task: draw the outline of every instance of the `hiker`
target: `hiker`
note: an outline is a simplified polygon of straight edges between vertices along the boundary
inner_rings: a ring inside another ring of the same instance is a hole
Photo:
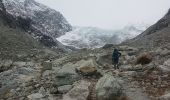
[[[118,67],[119,62],[119,58],[121,55],[121,53],[117,50],[119,49],[114,49],[114,51],[112,55],[112,62],[114,66],[115,69],[119,69],[119,65]]]

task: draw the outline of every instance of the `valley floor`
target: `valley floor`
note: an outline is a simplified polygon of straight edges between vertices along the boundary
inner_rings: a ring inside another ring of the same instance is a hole
[[[126,46],[120,46],[118,47],[122,55],[120,61],[120,69],[115,70],[112,65],[111,58],[112,52],[114,48],[112,47],[105,49],[83,50],[76,53],[69,54],[58,57],[60,58],[50,57],[38,58],[38,55],[36,60],[24,61],[1,60],[0,65],[0,100],[170,100],[169,90],[170,92],[170,79],[169,77],[170,75],[168,67],[166,67],[170,65],[170,60],[166,59],[162,62],[157,60],[160,56],[156,56],[156,52],[150,52],[152,56],[157,59],[153,59],[151,63],[144,65],[138,64],[134,64],[136,60],[141,52],[139,49]]]

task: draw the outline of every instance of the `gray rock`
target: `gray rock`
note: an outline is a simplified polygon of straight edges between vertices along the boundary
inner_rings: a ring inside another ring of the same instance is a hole
[[[97,83],[96,87],[96,91],[97,99],[100,100],[117,100],[122,94],[122,87],[118,80],[113,77],[112,75],[108,74],[105,75],[100,79],[99,80]]]
[[[58,92],[61,93],[66,93],[74,86],[70,85],[66,85],[58,87]]]
[[[0,64],[0,72],[2,72],[10,69],[11,67],[12,69],[12,63],[14,63],[10,60],[3,60],[5,61],[1,61]]]
[[[170,93],[166,94],[158,98],[158,100],[170,100]]]
[[[79,72],[84,75],[92,75],[96,73],[97,71],[97,66],[96,62],[92,59],[90,59],[86,61],[82,61],[82,62],[79,67],[76,68],[76,71]]]
[[[162,64],[164,65],[160,65],[159,64],[158,69],[165,73],[170,72],[170,59],[169,59]]]
[[[53,66],[51,62],[50,61],[46,61],[42,63],[43,69],[42,68],[43,71],[48,70],[52,70],[52,66]]]
[[[44,88],[45,87],[41,87],[39,91],[39,93],[43,95],[44,96],[46,96],[46,92]]]
[[[78,83],[74,85],[76,86],[72,88],[68,93],[63,96],[63,100],[87,100],[88,94],[89,96],[89,91],[88,87],[90,86],[90,82],[84,81],[83,80]]]
[[[19,67],[21,67],[26,66],[26,62],[14,62],[13,65]]]
[[[64,65],[58,72],[59,73],[63,73],[76,74],[74,75],[78,74],[75,72],[76,65],[71,63],[68,63]]]
[[[57,73],[56,77],[55,75],[54,85],[59,86],[67,85],[71,85],[80,78],[79,77],[79,76],[74,74],[66,73]]]
[[[28,95],[27,98],[31,100],[39,100],[44,97],[43,96],[43,95],[39,93],[33,93],[35,94]]]

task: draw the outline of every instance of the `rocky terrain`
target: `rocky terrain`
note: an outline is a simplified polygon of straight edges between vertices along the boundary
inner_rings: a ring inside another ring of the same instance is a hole
[[[45,46],[41,41],[37,41],[32,35],[28,33],[27,28],[30,29],[28,24],[29,20],[22,17],[16,17],[7,12],[1,0],[0,1],[0,100],[170,100],[170,57],[169,32],[169,13],[154,25],[152,26],[140,35],[133,39],[119,45],[106,45],[102,48],[97,48],[92,50],[86,49],[82,49],[78,51],[71,52],[65,52],[61,49],[49,48]],[[120,60],[120,69],[114,69],[112,65],[111,55],[115,47],[122,53]],[[22,3],[26,0],[18,0],[17,2]],[[16,0],[11,0],[11,2],[16,2]]]

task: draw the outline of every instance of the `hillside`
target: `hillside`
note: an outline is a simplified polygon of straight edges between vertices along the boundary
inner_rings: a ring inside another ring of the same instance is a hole
[[[155,48],[162,46],[168,45],[170,42],[170,9],[167,14],[161,19],[156,23],[150,27],[141,34],[139,35],[135,38],[125,42],[122,44],[126,44],[131,46],[135,46],[139,47],[152,49]]]
[[[14,22],[14,21],[18,20],[18,23],[20,23],[20,26],[18,26],[23,28],[25,32],[27,32],[35,39],[39,41],[45,46],[49,47],[60,48],[64,50],[66,47],[63,45],[58,41],[55,38],[60,36],[64,34],[72,29],[71,25],[68,23],[61,13],[49,8],[42,4],[35,2],[37,1],[31,0],[1,0],[1,4],[3,7],[4,8],[0,10],[4,10],[7,14],[14,18],[12,19],[8,18],[8,23]],[[15,25],[10,26],[13,27],[15,27]]]

